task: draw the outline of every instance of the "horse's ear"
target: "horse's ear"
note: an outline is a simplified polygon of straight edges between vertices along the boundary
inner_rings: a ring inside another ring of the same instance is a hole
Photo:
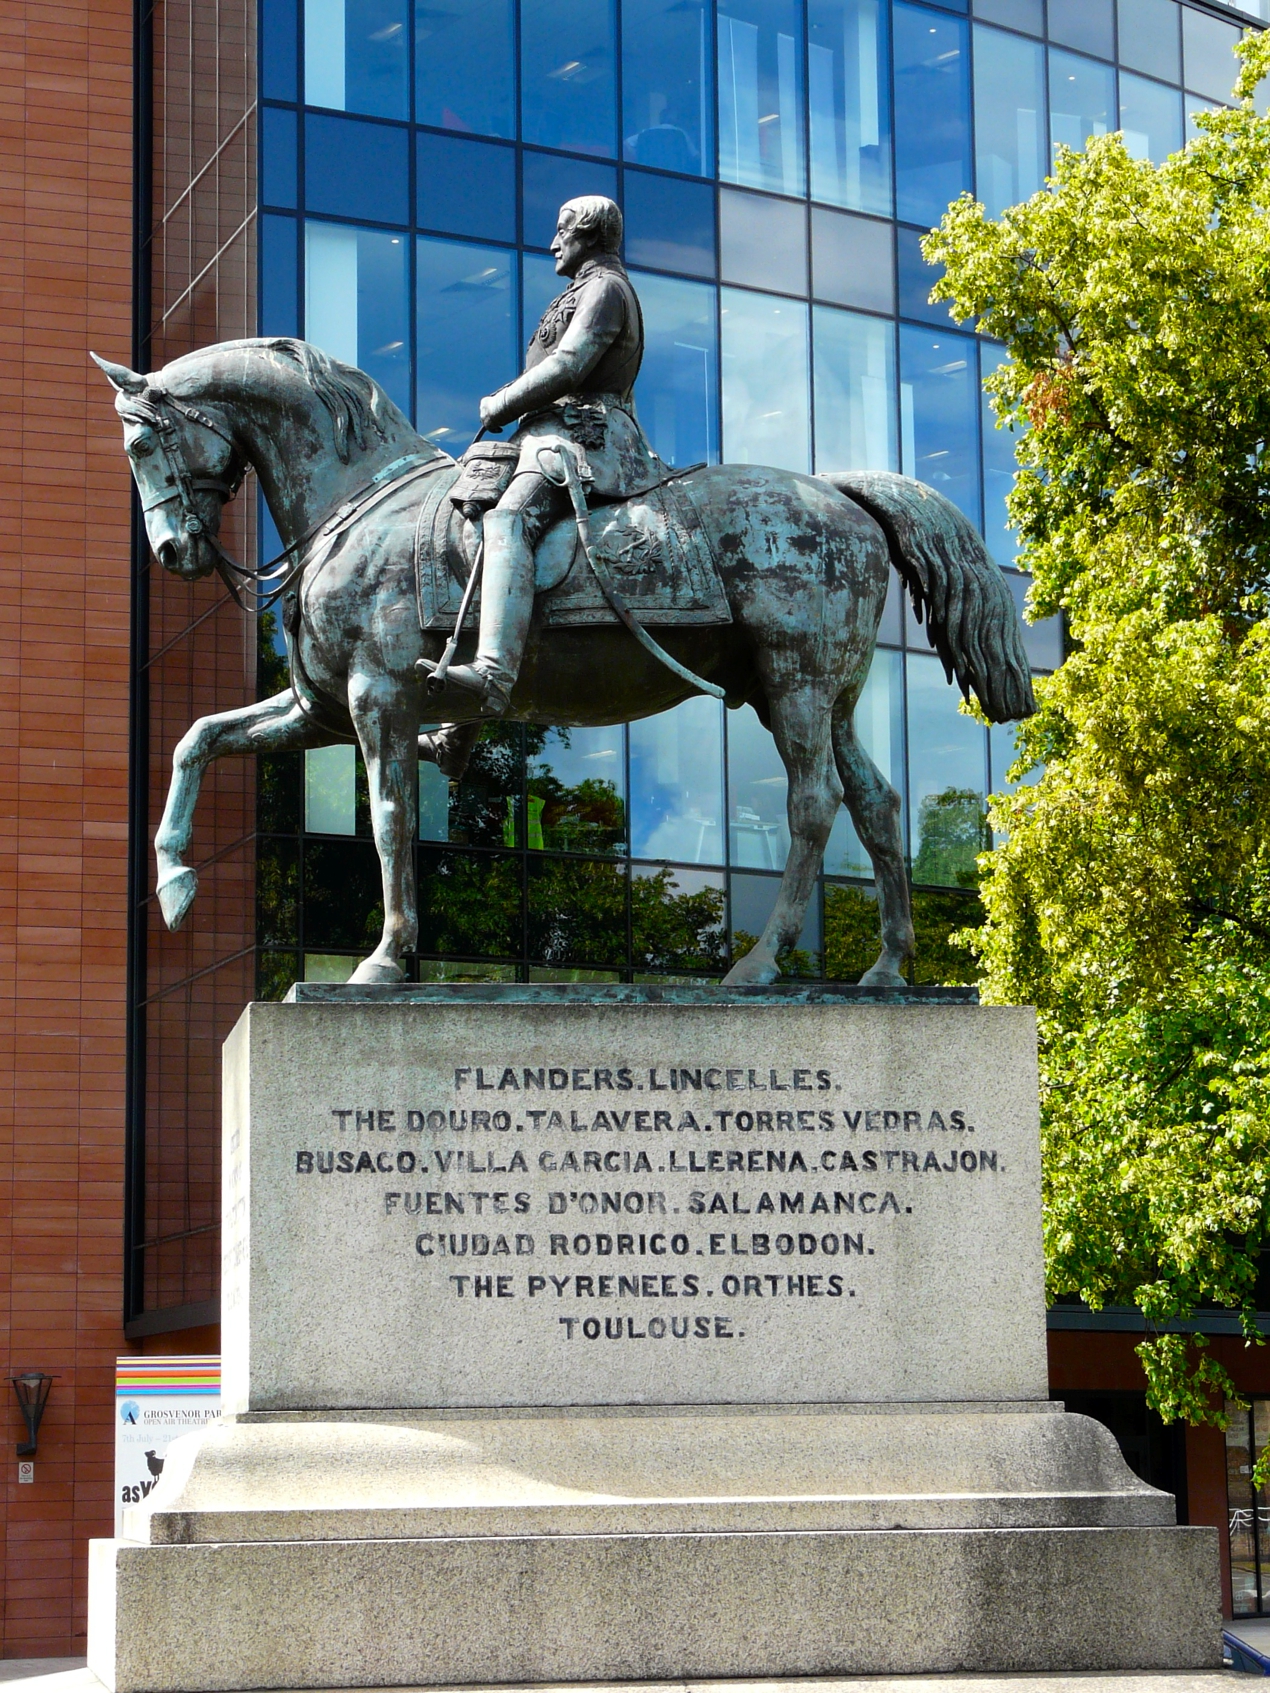
[[[146,378],[125,366],[104,360],[90,350],[90,356],[102,371],[115,389],[119,392],[136,395],[144,392],[147,385]]]

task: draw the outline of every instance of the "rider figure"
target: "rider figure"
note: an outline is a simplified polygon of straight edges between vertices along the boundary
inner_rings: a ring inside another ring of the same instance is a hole
[[[586,195],[562,206],[552,247],[558,274],[570,279],[569,287],[548,306],[528,348],[524,374],[480,403],[481,425],[495,432],[516,419],[521,421],[510,442],[521,449],[515,472],[499,502],[483,519],[484,555],[478,649],[472,664],[449,667],[446,681],[480,696],[482,716],[504,713],[520,669],[534,603],[534,551],[553,523],[572,509],[566,487],[545,475],[538,455],[559,465],[559,452],[574,450],[589,497],[620,499],[655,485],[667,474],[636,421],[632,393],[644,348],[643,321],[637,297],[620,258],[622,214],[613,200]]]

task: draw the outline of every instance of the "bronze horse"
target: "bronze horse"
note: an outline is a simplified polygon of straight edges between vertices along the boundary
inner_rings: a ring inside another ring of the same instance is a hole
[[[316,748],[354,737],[364,757],[384,893],[383,939],[352,975],[355,983],[395,983],[418,934],[414,868],[420,724],[429,714],[419,657],[440,658],[445,636],[420,630],[414,576],[416,515],[430,479],[454,462],[421,437],[375,382],[302,341],[274,338],[228,342],[182,356],[151,376],[98,360],[113,387],[152,548],[163,568],[191,581],[218,569],[233,588],[259,575],[234,564],[217,539],[222,508],[253,468],[286,550],[271,581],[293,593],[286,618],[292,687],[259,704],[197,720],[175,749],[173,781],[155,843],[159,901],[169,928],[180,928],[196,895],[197,872],[185,863],[203,770],[224,755]],[[1024,717],[1034,709],[1030,672],[1012,596],[970,522],[945,498],[919,482],[883,472],[807,476],[773,468],[726,465],[700,469],[686,478],[716,559],[733,620],[729,625],[659,630],[663,646],[683,665],[722,690],[730,707],[750,703],[771,731],[788,776],[789,854],[774,909],[756,946],[728,972],[728,983],[767,983],[778,977],[778,953],[797,939],[838,806],[844,800],[876,875],[882,946],[864,984],[899,988],[914,944],[898,797],[856,739],[852,716],[870,664],[893,564],[947,671],[995,722]],[[695,691],[614,626],[533,629],[508,717],[545,725],[607,725],[662,713]]]

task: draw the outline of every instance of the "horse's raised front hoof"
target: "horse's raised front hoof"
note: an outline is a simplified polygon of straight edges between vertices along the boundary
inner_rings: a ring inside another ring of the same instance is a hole
[[[766,960],[755,950],[736,962],[723,979],[723,986],[766,985],[778,980],[779,970],[775,962]]]
[[[902,972],[889,962],[883,955],[860,979],[859,985],[867,987],[904,989],[909,985]]]
[[[184,866],[179,866],[160,874],[157,885],[157,893],[160,906],[166,925],[170,931],[178,931],[185,922],[197,892],[198,880],[195,870]]]
[[[373,954],[362,961],[349,979],[353,984],[394,984],[404,980],[405,971],[393,961],[382,959]]]

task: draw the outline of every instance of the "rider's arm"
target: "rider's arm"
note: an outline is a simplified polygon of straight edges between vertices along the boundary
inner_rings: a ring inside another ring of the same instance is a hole
[[[496,409],[487,422],[497,427],[575,391],[624,328],[627,302],[619,285],[603,277],[582,291],[578,306],[558,346],[540,362],[494,396]]]

